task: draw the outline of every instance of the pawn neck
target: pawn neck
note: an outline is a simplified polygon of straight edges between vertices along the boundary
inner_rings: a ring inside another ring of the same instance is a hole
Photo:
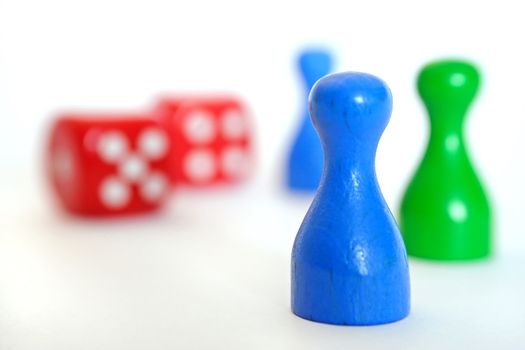
[[[429,110],[431,125],[430,136],[428,150],[430,152],[434,155],[441,154],[447,155],[448,157],[461,154],[466,154],[463,127],[466,111],[461,110],[451,111],[447,111],[443,110],[439,111],[433,110]]]
[[[325,146],[325,156],[324,182],[340,186],[348,182],[353,188],[367,184],[376,184],[375,163],[375,158],[376,148],[371,145],[366,145],[354,143],[345,147],[341,146],[338,148]]]

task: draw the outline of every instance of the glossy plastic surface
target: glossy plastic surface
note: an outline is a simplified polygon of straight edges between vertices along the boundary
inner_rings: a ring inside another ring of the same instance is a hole
[[[408,315],[410,308],[410,293],[408,263],[405,248],[397,225],[383,197],[375,175],[375,153],[380,137],[390,118],[392,103],[390,90],[383,81],[371,75],[360,73],[339,73],[322,78],[315,85],[310,96],[310,109],[314,124],[321,138],[325,155],[325,170],[315,198],[297,234],[292,253],[292,309],[295,314],[303,318],[319,322],[344,325],[371,325],[392,322],[403,318]]]
[[[491,214],[487,197],[469,158],[464,135],[464,122],[468,109],[476,95],[480,84],[480,76],[476,68],[468,62],[450,60],[432,63],[424,67],[420,73],[417,84],[419,92],[428,110],[431,126],[430,140],[425,155],[402,200],[400,215],[400,223],[408,253],[418,257],[439,260],[465,260],[483,258],[490,254],[491,226]]]
[[[287,169],[287,185],[291,190],[300,191],[313,192],[317,189],[323,170],[323,152],[319,138],[313,127],[308,110],[308,106],[307,97],[312,87],[317,80],[330,72],[332,65],[332,60],[331,56],[328,52],[320,50],[307,50],[302,53],[299,58],[298,65],[301,73],[304,79],[305,96],[304,109],[301,120],[301,124],[289,154]]]

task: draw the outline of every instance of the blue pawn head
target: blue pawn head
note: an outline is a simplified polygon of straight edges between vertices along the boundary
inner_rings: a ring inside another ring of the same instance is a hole
[[[330,54],[326,51],[318,49],[311,49],[303,51],[299,57],[298,64],[301,73],[305,80],[308,90],[314,85],[317,80],[326,75],[329,74],[332,68],[332,58]]]
[[[392,108],[392,96],[389,88],[382,80],[372,75],[361,73],[350,72],[333,74],[320,79],[312,89],[310,96],[309,103],[311,118],[325,148],[326,156],[334,152],[347,156],[353,151],[371,151],[373,157],[380,138],[389,121]]]

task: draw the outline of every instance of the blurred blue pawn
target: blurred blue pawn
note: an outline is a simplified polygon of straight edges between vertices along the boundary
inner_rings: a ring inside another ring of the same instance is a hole
[[[290,189],[297,191],[303,191],[312,192],[316,190],[319,184],[322,173],[324,157],[320,141],[318,136],[313,127],[308,110],[308,96],[311,89],[317,80],[331,72],[332,66],[332,60],[331,56],[328,52],[320,50],[304,50],[299,57],[298,64],[300,71],[305,83],[305,95],[304,110],[299,131],[292,146],[287,165],[287,184]]]
[[[293,312],[300,317],[319,322],[343,325],[373,325],[397,321],[408,315],[410,308],[410,292],[408,262],[405,247],[397,225],[382,195],[375,173],[375,157],[377,145],[390,118],[392,103],[391,91],[382,80],[369,74],[349,72],[329,75],[319,80],[314,86],[310,95],[310,107],[313,123],[321,138],[325,153],[326,163],[323,176],[316,195],[295,239],[292,255],[291,300]]]

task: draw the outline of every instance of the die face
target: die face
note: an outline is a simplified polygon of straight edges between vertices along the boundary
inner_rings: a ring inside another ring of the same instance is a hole
[[[65,183],[75,189],[66,195],[61,173],[54,170],[52,177],[59,196],[66,207],[72,211],[80,214],[100,216],[144,212],[156,209],[160,206],[168,192],[169,183],[168,176],[168,165],[170,149],[170,142],[165,131],[154,120],[140,116],[99,116],[95,118],[90,116],[65,116],[62,120],[62,127],[72,142],[61,148],[70,149],[75,169],[79,176],[73,178],[72,183]],[[59,152],[56,147],[50,150],[52,164],[51,169],[68,169],[67,162],[62,160]]]
[[[180,100],[163,100],[158,109],[158,116],[165,124],[174,145],[172,155],[172,181],[195,186],[205,186],[223,183],[237,183],[246,178],[250,173],[253,161],[252,150],[252,135],[250,121],[244,108],[237,100],[228,98],[218,99],[187,98]]]

